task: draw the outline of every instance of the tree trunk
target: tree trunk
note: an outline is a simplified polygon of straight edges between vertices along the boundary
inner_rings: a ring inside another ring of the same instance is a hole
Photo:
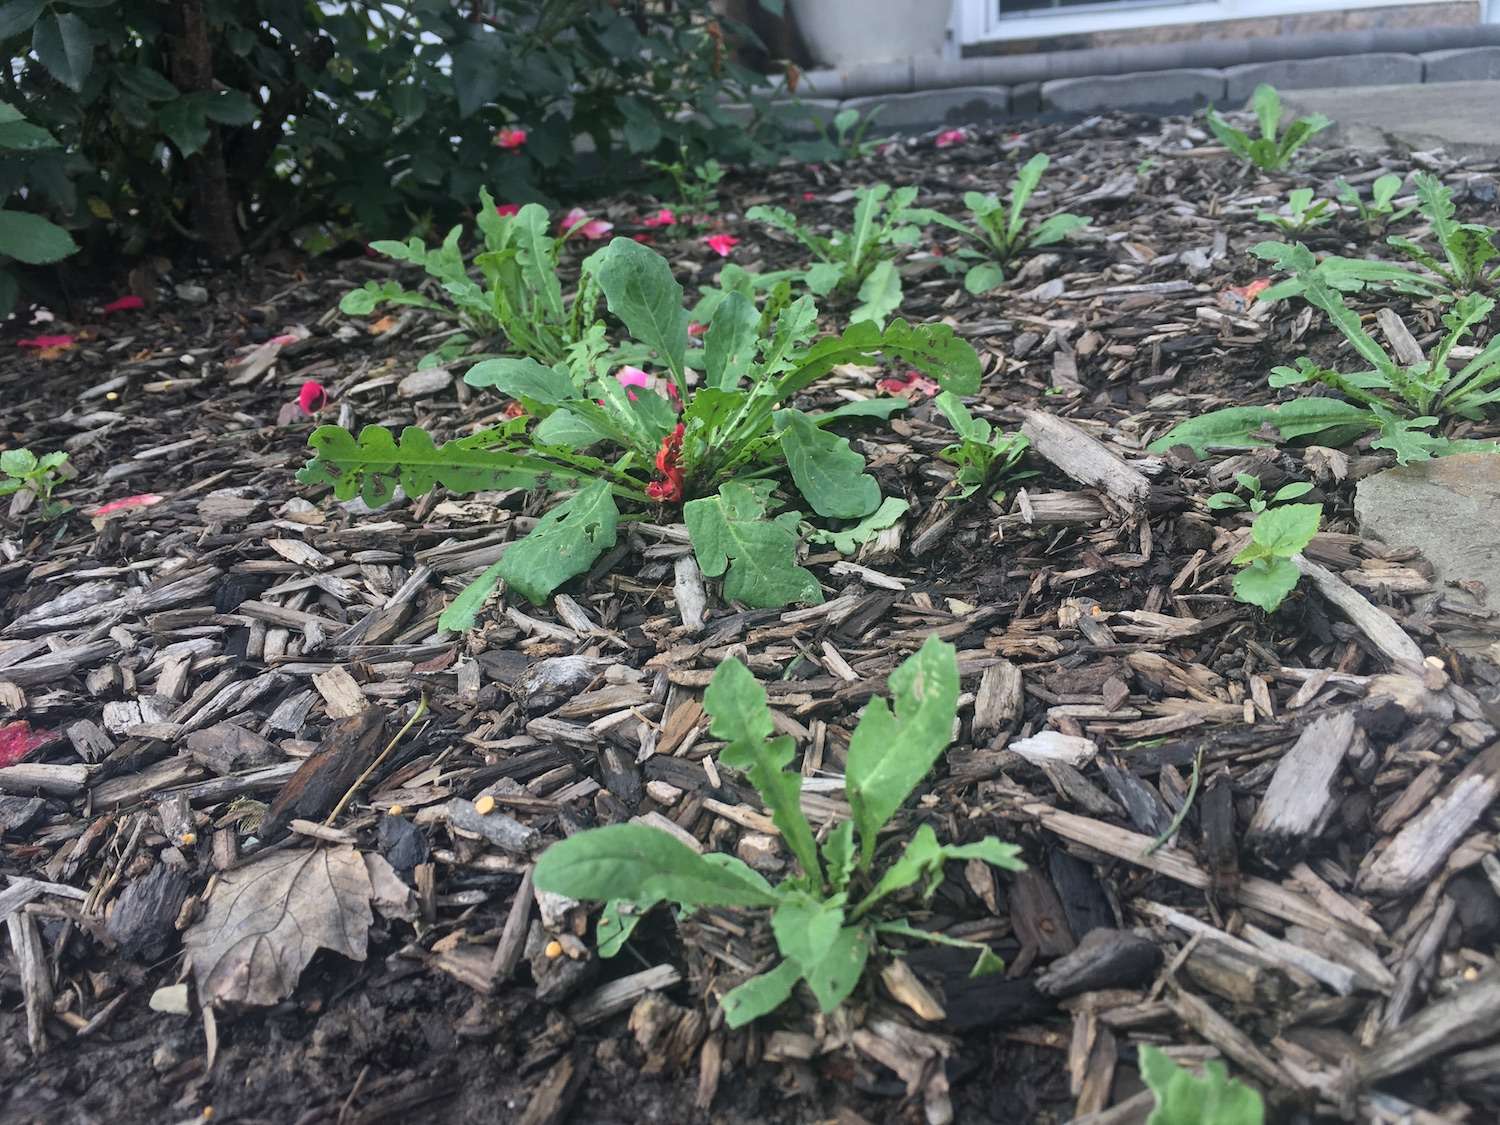
[[[234,199],[229,184],[219,126],[211,120],[206,123],[210,137],[201,150],[186,159],[193,187],[193,217],[195,229],[211,256],[220,259],[233,259],[242,253],[242,243],[236,221]],[[174,60],[174,83],[184,93],[210,93],[213,89],[212,46],[202,0],[179,0],[178,10],[181,21],[181,34]]]

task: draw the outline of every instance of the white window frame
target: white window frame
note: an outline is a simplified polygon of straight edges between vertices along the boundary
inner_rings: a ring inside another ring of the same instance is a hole
[[[1056,37],[1098,31],[1112,31],[1178,24],[1272,17],[1287,15],[1385,6],[1448,3],[1452,0],[1185,0],[1124,0],[1114,3],[1020,12],[1007,16],[999,15],[997,0],[954,0],[955,41],[963,45],[1006,40]],[[1491,12],[1500,1],[1491,0]]]

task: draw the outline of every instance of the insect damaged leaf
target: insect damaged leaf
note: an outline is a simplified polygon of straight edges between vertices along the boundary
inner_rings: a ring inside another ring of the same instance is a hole
[[[549,511],[526,537],[509,548],[499,562],[498,575],[512,588],[534,604],[541,604],[563,583],[588,570],[603,552],[614,546],[617,536],[618,510],[607,481],[597,481]]]
[[[784,513],[773,520],[766,518],[766,501],[751,487],[731,480],[720,487],[718,495],[691,501],[684,506],[684,517],[699,566],[708,577],[724,576],[724,596],[755,608],[775,608],[799,601],[820,605],[824,597],[814,574],[796,564],[798,512]]]

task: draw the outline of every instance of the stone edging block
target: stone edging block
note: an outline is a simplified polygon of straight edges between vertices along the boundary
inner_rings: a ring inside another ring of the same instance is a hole
[[[931,90],[917,93],[879,95],[847,99],[841,103],[841,108],[856,108],[864,115],[879,105],[880,111],[872,127],[877,133],[885,129],[920,129],[948,125],[987,124],[1005,117],[1010,110],[1009,91],[1004,87],[957,87]]]
[[[1280,90],[1414,84],[1423,82],[1424,62],[1417,55],[1389,53],[1364,54],[1305,59],[1293,59],[1247,64],[1224,68],[1227,104],[1234,106],[1245,104],[1258,84],[1267,83]]]
[[[1429,83],[1454,81],[1493,80],[1500,79],[1500,47],[1484,46],[1426,52],[1419,56],[1424,63],[1424,81]]]
[[[1215,69],[1177,69],[1171,70],[1082,78],[1058,79],[1040,83],[1040,106],[1046,110],[1069,112],[1096,112],[1113,109],[1160,109],[1194,107],[1223,103],[1227,84],[1223,72]]]

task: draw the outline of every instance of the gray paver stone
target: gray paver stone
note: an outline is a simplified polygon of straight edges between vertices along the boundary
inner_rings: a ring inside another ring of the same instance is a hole
[[[1281,90],[1317,88],[1334,88],[1421,83],[1423,79],[1423,62],[1418,55],[1392,53],[1369,53],[1343,56],[1280,60],[1246,64],[1225,68],[1223,72],[1226,80],[1226,105],[1233,106],[1246,104],[1258,84],[1267,83]]]
[[[1424,65],[1424,81],[1430,83],[1500,79],[1500,45],[1428,52],[1421,55]]]
[[[862,114],[870,112],[877,105],[883,107],[873,127],[876,132],[882,129],[918,129],[949,125],[984,124],[1003,118],[1010,111],[1009,91],[1002,87],[960,87],[907,94],[876,95],[844,100],[840,108],[857,108]]]
[[[1123,108],[1174,108],[1205,105],[1223,101],[1225,82],[1222,72],[1212,69],[1178,69],[1080,78],[1057,79],[1041,83],[1040,96],[1043,109],[1070,112],[1094,112]]]

